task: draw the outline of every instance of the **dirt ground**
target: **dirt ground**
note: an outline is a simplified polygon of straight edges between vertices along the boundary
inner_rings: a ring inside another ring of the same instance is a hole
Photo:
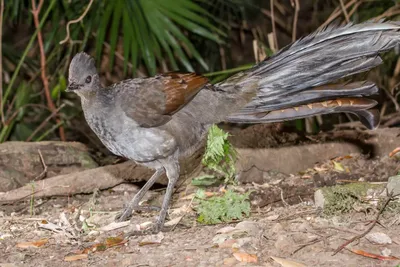
[[[311,193],[304,197],[300,195],[296,196],[297,204],[287,203],[284,195],[278,203],[264,203],[260,209],[253,205],[250,217],[232,223],[205,226],[196,222],[195,212],[191,208],[192,198],[188,189],[176,194],[169,215],[174,229],[154,236],[134,236],[124,239],[122,233],[142,227],[148,222],[153,221],[157,213],[142,212],[134,215],[130,224],[114,224],[113,220],[117,212],[134,194],[138,190],[138,186],[126,183],[108,190],[96,191],[91,194],[79,194],[66,197],[32,198],[6,205],[0,206],[0,266],[187,266],[387,266],[394,267],[400,265],[400,234],[400,215],[395,205],[388,205],[369,234],[384,236],[383,240],[375,241],[370,237],[363,237],[352,243],[334,256],[334,251],[348,240],[362,233],[370,227],[379,212],[377,201],[368,201],[368,207],[333,216],[326,216],[314,205],[312,192],[320,185],[315,183]],[[370,157],[355,153],[340,160],[340,166],[344,167],[345,171],[339,170],[330,160],[316,163],[302,172],[287,175],[303,180],[326,181],[333,179],[364,181],[379,181],[383,183],[398,171],[398,162],[386,156]],[[263,187],[268,188],[272,183],[264,180],[263,184],[252,182],[242,186],[242,190],[256,190]],[[148,198],[158,202],[162,194],[162,190],[154,189]],[[386,260],[372,258],[372,254],[379,256],[387,256]]]

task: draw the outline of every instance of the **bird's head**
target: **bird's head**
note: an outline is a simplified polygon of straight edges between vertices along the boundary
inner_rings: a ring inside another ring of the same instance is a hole
[[[76,93],[80,96],[101,89],[101,85],[98,73],[95,66],[95,62],[93,58],[84,52],[79,52],[81,53],[76,54],[72,60],[69,69],[68,86],[67,91],[71,91]]]

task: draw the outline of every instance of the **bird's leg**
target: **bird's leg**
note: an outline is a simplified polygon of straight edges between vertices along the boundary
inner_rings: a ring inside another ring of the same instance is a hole
[[[159,215],[155,223],[154,229],[153,227],[154,232],[158,232],[162,230],[165,220],[167,212],[169,207],[169,203],[171,199],[175,185],[179,177],[180,168],[179,163],[175,162],[174,163],[168,162],[168,163],[164,165],[168,179],[168,183]]]
[[[151,176],[151,177],[145,184],[128,204],[121,213],[117,215],[116,220],[116,221],[121,222],[127,220],[132,214],[133,210],[137,209],[141,209],[137,207],[139,207],[139,203],[143,197],[153,185],[157,180],[164,172],[165,171],[163,167],[156,169],[155,173]]]

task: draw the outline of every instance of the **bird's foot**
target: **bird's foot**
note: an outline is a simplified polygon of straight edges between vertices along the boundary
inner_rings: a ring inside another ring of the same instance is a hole
[[[162,223],[157,220],[157,221],[147,228],[142,230],[135,230],[125,233],[125,238],[132,236],[136,236],[151,235],[157,234],[161,232],[167,232],[171,230],[171,227],[167,227],[163,226],[163,223]]]
[[[135,211],[148,211],[146,212],[155,211],[160,211],[160,207],[156,206],[146,205],[147,206],[142,206],[136,205],[131,207],[129,205],[125,207],[123,211],[118,214],[117,213],[116,219],[115,217],[116,222],[120,222],[128,220],[132,215],[132,212]]]

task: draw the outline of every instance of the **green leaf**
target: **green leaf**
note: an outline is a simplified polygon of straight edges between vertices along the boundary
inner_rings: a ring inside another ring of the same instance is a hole
[[[241,219],[245,216],[249,216],[251,208],[249,198],[250,192],[243,194],[239,194],[229,189],[223,196],[215,196],[208,198],[205,197],[204,191],[199,192],[201,193],[196,193],[196,202],[197,206],[195,208],[198,214],[198,222],[206,224],[214,224],[224,222],[230,222],[234,220]],[[197,197],[197,195],[201,196],[203,197]]]

